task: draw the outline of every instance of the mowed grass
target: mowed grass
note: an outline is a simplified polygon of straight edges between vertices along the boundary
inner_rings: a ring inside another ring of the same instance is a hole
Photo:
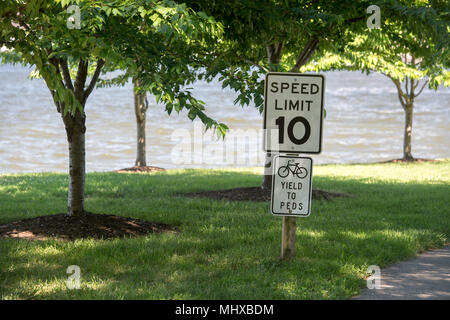
[[[281,219],[268,213],[269,203],[234,202],[184,198],[179,193],[259,185],[261,181],[261,169],[200,170],[181,170],[147,174],[89,173],[86,182],[86,209],[91,212],[113,214],[172,224],[180,229],[180,233],[151,235],[134,239],[61,241],[53,240],[32,242],[14,239],[0,239],[0,298],[5,299],[311,299],[345,299],[355,295],[366,285],[367,267],[371,265],[383,266],[409,258],[426,249],[442,246],[449,242],[450,224],[450,160],[437,163],[344,165],[315,166],[313,184],[315,188],[354,194],[354,198],[344,198],[331,201],[313,200],[311,216],[297,219],[296,257],[290,261],[280,261]],[[63,174],[21,174],[0,176],[0,223],[66,211],[68,177]],[[68,290],[66,268],[77,264],[81,269],[81,290]]]

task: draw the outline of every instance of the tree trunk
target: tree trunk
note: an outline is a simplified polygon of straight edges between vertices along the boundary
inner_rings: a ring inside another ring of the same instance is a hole
[[[135,112],[137,128],[137,149],[135,166],[146,166],[146,137],[145,133],[146,119],[147,103],[146,98],[146,94],[141,93],[137,93],[134,90],[134,100]],[[139,87],[140,85],[140,80],[134,80],[134,88]]]
[[[266,153],[265,159],[264,174],[263,182],[261,188],[270,190],[272,187],[272,178],[273,180],[272,171],[272,163],[273,155],[270,153]]]
[[[413,105],[408,103],[405,107],[405,123],[404,136],[403,155],[403,159],[409,161],[410,161],[414,160],[411,150],[412,133],[413,115]]]
[[[274,71],[273,68],[275,68],[280,62],[283,47],[283,43],[278,43],[267,46],[267,54],[268,62],[271,67],[270,71]],[[266,189],[270,190],[272,186],[272,164],[273,154],[266,153],[265,160],[264,175],[263,180],[261,187],[262,189]]]
[[[88,86],[86,88],[86,81],[88,73],[89,62],[80,58],[78,62],[78,67],[76,76],[73,83],[70,73],[67,60],[62,58],[58,59],[49,57],[49,61],[57,72],[53,74],[47,74],[44,79],[50,91],[57,110],[61,115],[65,127],[69,149],[69,176],[68,199],[68,209],[67,213],[69,216],[80,217],[85,215],[84,201],[85,199],[85,174],[86,170],[85,161],[85,148],[86,116],[84,112],[86,100],[94,89],[105,62],[101,59],[97,60],[97,65],[94,73]],[[57,89],[54,88],[50,79],[55,77],[61,81],[62,88],[67,89],[72,91],[75,99],[80,103],[81,109],[74,110],[68,106],[64,102],[57,98]],[[50,55],[51,49],[46,51]]]
[[[71,216],[78,217],[85,214],[84,204],[85,190],[85,133],[86,129],[85,124],[85,114],[83,113],[77,112],[75,116],[67,115],[65,122],[66,130],[69,147],[69,180],[68,203],[68,215]]]

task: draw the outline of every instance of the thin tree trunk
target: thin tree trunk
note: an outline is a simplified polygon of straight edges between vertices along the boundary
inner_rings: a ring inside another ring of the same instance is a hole
[[[414,160],[411,149],[412,135],[413,113],[413,105],[408,103],[405,107],[405,123],[404,136],[403,155],[403,159],[409,161],[410,161]]]
[[[70,121],[65,120],[66,130],[69,147],[69,180],[68,203],[68,215],[70,216],[79,217],[85,214],[84,204],[85,176],[85,133],[86,129],[85,124],[85,114],[78,111],[74,117],[68,115],[65,117],[70,117]]]
[[[146,145],[145,126],[145,114],[143,120],[137,120],[137,152],[136,157],[135,166],[146,166]]]
[[[272,169],[272,163],[273,155],[270,153],[266,153],[265,160],[264,173],[263,182],[261,188],[270,190],[272,186],[272,180],[273,176]]]
[[[137,93],[134,90],[134,100],[135,112],[137,128],[137,149],[135,166],[146,166],[146,137],[145,133],[146,125],[146,113],[148,105],[146,99],[146,94],[141,93]],[[140,85],[140,81],[135,79],[134,84],[134,88],[139,87]]]
[[[273,66],[277,66],[280,62],[283,47],[283,43],[277,43],[279,44],[274,44],[267,46],[267,50],[268,62],[273,72]],[[265,158],[265,162],[263,182],[262,183],[261,188],[270,190],[272,186],[272,163],[273,155],[270,153],[266,153]]]
[[[85,174],[86,170],[85,159],[85,148],[86,116],[84,112],[86,100],[93,90],[95,86],[105,62],[103,59],[98,59],[96,68],[88,86],[85,86],[88,73],[89,62],[80,58],[78,63],[78,67],[76,76],[73,83],[69,70],[67,60],[63,59],[50,58],[49,61],[55,68],[57,72],[55,76],[59,78],[62,86],[72,91],[76,100],[81,104],[81,110],[76,110],[73,115],[70,110],[66,110],[67,106],[61,100],[56,98],[56,93],[54,87],[49,85],[51,79],[44,77],[52,96],[57,110],[61,115],[65,127],[69,148],[69,176],[68,199],[68,209],[67,214],[70,216],[79,217],[85,215],[84,201],[85,197]],[[47,49],[47,53],[51,55],[51,49]]]

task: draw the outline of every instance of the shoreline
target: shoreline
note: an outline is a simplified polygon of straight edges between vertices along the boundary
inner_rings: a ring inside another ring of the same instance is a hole
[[[163,169],[150,172],[120,172],[127,168],[109,170],[101,171],[86,171],[86,174],[95,173],[141,173],[139,174],[147,173],[151,173],[168,171],[187,170],[231,170],[229,171],[238,170],[250,170],[261,169],[261,174],[263,173],[264,169],[263,165],[259,166],[245,166],[233,167],[229,166],[217,167],[191,167],[169,168],[165,168],[157,166],[151,166],[156,168]],[[420,158],[419,161],[409,162],[396,161],[400,159],[393,159],[384,161],[370,162],[333,163],[314,164],[314,167],[339,166],[365,165],[402,164],[406,165],[410,164],[427,163],[434,163],[450,161],[450,158],[446,158],[424,159]],[[68,174],[68,172],[62,171],[43,171],[9,172],[0,172],[0,176],[7,175],[14,175],[37,174]]]

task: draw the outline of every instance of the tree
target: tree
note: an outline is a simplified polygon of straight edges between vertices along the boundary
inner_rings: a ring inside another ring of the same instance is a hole
[[[395,77],[393,74],[383,73],[392,80],[396,87],[399,101],[405,113],[404,133],[403,144],[403,161],[413,161],[415,160],[412,154],[412,136],[414,101],[421,94],[425,87],[430,84],[435,90],[439,84],[443,82],[446,87],[450,85],[450,73],[442,67],[435,69],[440,75],[430,74],[431,69],[423,68],[422,60],[416,58],[414,54],[406,53],[400,56],[402,63],[410,66],[418,71],[416,76],[404,76],[402,89],[401,77]],[[430,78],[433,79],[431,85],[430,83]],[[380,67],[375,67],[374,70],[376,70]]]
[[[366,22],[369,16],[366,11],[369,6],[376,4],[382,7],[383,17],[390,22],[384,25],[384,31],[389,32],[398,25],[406,25],[410,27],[413,34],[422,39],[421,28],[428,28],[425,21],[416,21],[415,16],[418,10],[413,1],[405,0],[401,1],[391,0],[365,1],[341,0],[337,1],[323,0],[314,1],[304,0],[277,1],[273,0],[253,1],[240,1],[236,0],[226,1],[195,0],[187,2],[197,10],[202,10],[213,16],[224,25],[224,40],[216,49],[216,62],[204,73],[207,80],[218,76],[224,87],[229,87],[239,93],[235,103],[243,106],[253,104],[262,112],[263,108],[263,82],[262,75],[269,71],[284,71],[297,72],[308,63],[320,57],[327,51],[338,52],[357,35],[363,33],[367,30]],[[271,169],[272,155],[266,154],[266,168],[262,188],[270,189],[272,177]]]
[[[22,63],[35,66],[37,72],[44,80],[50,91],[57,110],[61,115],[65,127],[69,148],[68,215],[78,217],[84,215],[85,161],[85,150],[86,116],[84,111],[87,100],[95,87],[103,68],[113,66],[130,65],[134,57],[138,56],[142,58],[140,67],[142,74],[150,74],[155,71],[155,67],[172,69],[173,59],[161,59],[162,53],[167,49],[166,44],[174,39],[187,44],[196,39],[201,42],[205,35],[216,34],[217,26],[214,20],[203,14],[197,14],[185,6],[166,0],[154,1],[132,0],[116,1],[66,0],[25,2],[8,0],[0,7],[0,24],[1,30],[0,45],[13,50]],[[166,107],[170,109],[168,99],[173,98],[178,99],[177,107],[189,109],[190,117],[208,119],[194,99],[194,103],[183,103],[193,96],[180,85],[172,87],[165,82],[153,81],[152,91],[169,98],[165,99]],[[68,28],[73,17],[79,23],[80,28]],[[69,5],[77,5],[69,14],[67,9]],[[210,126],[221,126],[211,119]],[[144,85],[148,77],[142,76]]]
[[[386,76],[393,82],[396,87],[399,101],[405,113],[405,122],[403,136],[403,161],[414,161],[412,154],[412,139],[413,113],[415,100],[427,86],[436,90],[440,84],[450,86],[450,74],[448,70],[448,55],[449,39],[447,34],[448,24],[448,4],[438,1],[423,1],[421,4],[407,9],[403,9],[404,14],[414,18],[414,23],[399,23],[389,27],[388,32],[382,29],[367,30],[364,34],[354,35],[354,41],[350,42],[338,52],[326,52],[324,56],[308,66],[305,66],[304,70],[338,70],[342,69],[351,70],[361,70],[367,73],[377,72]],[[421,25],[420,30],[416,30],[414,25]]]
[[[112,65],[105,68],[105,72],[119,69],[124,72],[111,79],[100,79],[97,87],[118,86],[124,86],[130,79],[133,84],[134,108],[137,130],[137,148],[135,166],[146,166],[146,113],[148,109],[147,93],[153,94],[157,101],[164,104],[169,115],[174,110],[178,113],[184,108],[189,109],[188,117],[192,120],[198,117],[208,129],[214,128],[219,137],[223,137],[228,129],[226,125],[218,122],[206,115],[204,102],[195,98],[187,86],[192,84],[199,78],[199,71],[211,62],[210,52],[222,31],[221,24],[215,24],[208,37],[204,37],[199,41],[195,41],[195,38],[183,39],[175,38],[170,41],[164,40],[165,49],[160,54],[157,60],[142,54],[135,55],[125,63],[120,65]],[[199,12],[203,17],[212,23],[215,23],[213,19]],[[145,71],[140,67],[143,63],[148,64]],[[152,42],[147,42],[144,47],[152,46]]]
[[[134,96],[134,109],[136,118],[137,130],[137,150],[136,155],[135,166],[147,166],[146,157],[146,132],[145,134],[146,126],[146,113],[148,109],[148,101],[145,93],[141,93],[137,92],[141,85],[140,80],[138,79],[133,79],[133,84],[134,88],[133,92]]]

